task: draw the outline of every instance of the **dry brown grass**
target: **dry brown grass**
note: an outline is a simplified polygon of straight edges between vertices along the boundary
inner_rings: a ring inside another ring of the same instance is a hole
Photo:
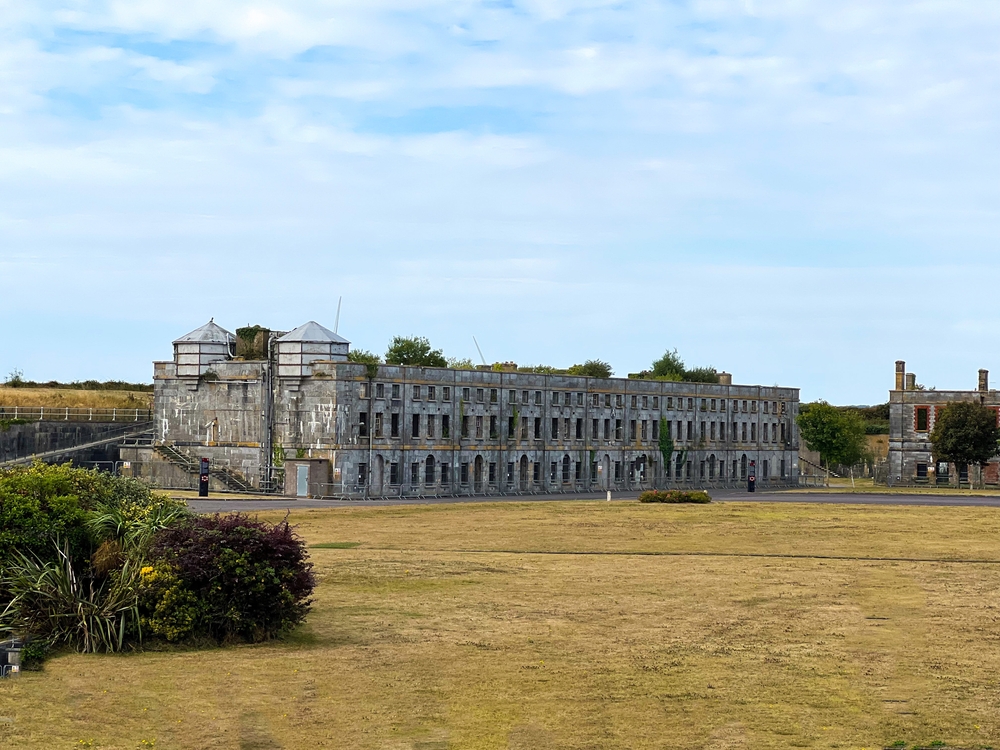
[[[54,388],[8,388],[0,387],[0,406],[9,406],[91,408],[108,408],[147,409],[152,408],[153,394],[149,392],[131,391],[58,389]]]
[[[81,747],[136,748],[145,740],[163,748],[697,748],[880,747],[898,740],[972,748],[1000,744],[1000,709],[996,695],[1000,658],[1000,509],[763,504],[692,506],[567,502],[451,505],[299,511],[292,516],[310,543],[359,542],[353,549],[317,548],[312,551],[320,578],[314,610],[306,626],[283,643],[209,651],[173,651],[116,657],[67,655],[0,688],[0,746],[23,748]]]

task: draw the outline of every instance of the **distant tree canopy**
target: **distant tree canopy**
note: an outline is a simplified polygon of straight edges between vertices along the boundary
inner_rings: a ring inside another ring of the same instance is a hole
[[[833,464],[851,466],[861,461],[867,453],[867,446],[864,421],[856,412],[842,410],[823,401],[802,405],[797,421],[802,437],[809,449],[817,451],[828,469]]]
[[[646,370],[628,377],[638,379],[644,379],[668,381],[677,381],[711,383],[719,383],[719,372],[713,367],[700,367],[688,369],[679,355],[676,349],[666,351],[663,356],[653,362],[650,370]]]
[[[937,460],[947,461],[963,467],[972,464],[984,466],[998,453],[998,441],[1000,441],[1000,430],[997,426],[997,417],[995,412],[978,403],[972,402],[955,402],[947,406],[937,414],[930,438],[934,448],[934,455]]]
[[[610,378],[613,373],[610,364],[601,360],[592,359],[586,361],[582,364],[576,364],[567,369],[567,374],[572,375],[585,376],[595,378]]]
[[[356,350],[351,350],[348,354],[348,361],[363,364],[382,364],[382,358],[378,355],[369,351],[361,349]]]
[[[389,346],[385,356],[385,360],[387,364],[435,367],[447,367],[448,363],[441,350],[432,349],[429,340],[424,337],[409,337],[395,336]]]

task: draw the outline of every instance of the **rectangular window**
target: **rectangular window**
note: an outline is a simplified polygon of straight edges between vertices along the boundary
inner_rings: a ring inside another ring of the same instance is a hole
[[[655,409],[659,409],[659,398],[658,396],[654,396],[652,400],[652,408]]]
[[[742,412],[745,413],[747,412],[747,404],[748,404],[747,400],[743,400],[742,403]]]
[[[494,388],[490,388],[490,403],[498,403],[498,389]]]
[[[391,398],[399,400],[400,396],[400,384],[392,384],[391,389]]]
[[[570,480],[570,463],[568,459],[563,461],[562,466],[562,482],[567,484]]]
[[[654,441],[659,440],[659,430],[660,422],[657,418],[652,421],[652,438]]]
[[[599,394],[595,393],[593,394],[592,395],[592,406],[594,407],[598,407],[600,402],[600,398]]]
[[[359,428],[358,433],[360,437],[367,437],[369,425],[368,424],[368,411],[364,411],[359,413]]]
[[[720,399],[719,404],[719,411],[724,412],[726,411],[726,399]],[[720,471],[720,476],[723,476],[724,472]]]
[[[768,415],[769,411],[769,402],[765,401],[763,403],[763,413]]]
[[[445,462],[440,463],[441,479],[441,485],[447,485],[450,480],[449,472],[450,474],[450,465]]]
[[[542,392],[540,391],[535,391],[534,396],[534,401],[536,405],[541,405],[542,403]]]
[[[692,398],[688,398],[687,401],[687,409],[690,410],[694,410],[694,399]]]
[[[483,416],[477,414],[475,425],[476,433],[475,435],[476,439],[483,439]]]
[[[666,408],[669,409],[673,409],[673,397],[667,397],[667,401]]]
[[[476,388],[476,399],[478,403],[484,403],[485,397],[485,389],[481,388]]]
[[[717,400],[715,399],[711,399],[710,406],[710,410],[714,412],[715,411],[717,410]]]
[[[558,462],[552,461],[550,464],[550,482],[555,483],[557,479]]]
[[[731,439],[736,440],[738,436],[738,423],[733,421],[732,426]]]
[[[747,440],[747,423],[743,422],[741,426],[741,440],[746,443]]]
[[[506,483],[511,486],[514,482],[514,474],[515,466],[514,462],[508,462],[507,464]]]
[[[498,423],[496,415],[491,415],[489,425],[489,435],[490,439],[495,440],[499,439],[498,428]]]
[[[366,399],[370,398],[370,382],[362,382],[360,389],[360,396],[362,399]]]
[[[701,400],[700,406],[700,410],[703,411],[707,411],[707,399],[703,398]]]
[[[469,462],[463,462],[460,466],[460,480],[461,484],[466,485],[469,483]]]
[[[648,430],[648,420],[642,420],[641,425],[640,438],[643,442],[647,440]]]
[[[436,401],[436,386],[427,386],[427,399],[431,401]]]
[[[631,399],[631,408],[636,410],[637,406],[637,396],[632,394]]]
[[[630,420],[629,431],[629,440],[633,442],[637,439],[637,421],[633,419],[634,420]]]
[[[592,435],[592,439],[596,441],[600,439],[599,430],[599,419],[592,419],[592,429],[591,433]]]
[[[435,477],[434,462],[425,462],[425,471],[424,482],[426,485],[430,485],[434,484]]]
[[[441,436],[444,440],[450,438],[450,415],[441,415]]]
[[[614,475],[615,481],[621,481],[622,477],[622,461],[615,461],[614,466]]]
[[[541,426],[541,417],[535,417],[533,427],[534,427],[533,434],[535,439],[541,439],[542,435],[541,434],[542,429]]]
[[[623,438],[622,429],[622,419],[615,419],[615,440],[620,442]]]
[[[758,409],[758,402],[756,401],[751,401],[751,413],[756,413]]]
[[[419,438],[420,434],[420,414],[412,414],[412,425],[411,434],[413,438]]]
[[[367,463],[358,463],[358,483],[361,487],[367,485],[368,478]]]
[[[687,430],[686,432],[687,440],[690,441],[694,440],[694,430],[693,421],[687,421]]]
[[[529,402],[529,391],[524,390],[526,391],[522,391],[522,403],[524,404],[528,404]]]
[[[551,439],[554,441],[558,440],[559,436],[559,418],[551,418]]]
[[[919,432],[924,432],[928,430],[929,418],[929,407],[925,406],[917,406],[916,411],[915,430]]]
[[[704,480],[706,476],[706,461],[702,459],[699,463],[699,473],[700,479]]]
[[[412,388],[412,400],[421,400],[421,385],[413,385]]]
[[[582,478],[582,471],[583,463],[579,461],[575,463],[575,480],[579,482]]]
[[[381,438],[383,435],[383,412],[376,412],[375,416],[374,425],[374,436],[377,438]]]
[[[398,438],[400,430],[399,429],[399,413],[391,413],[390,432],[390,436],[393,438]]]
[[[383,399],[385,396],[384,384],[379,382],[376,386],[376,398]]]
[[[686,479],[691,479],[692,475],[692,460],[687,460],[685,467],[685,475]]]
[[[462,387],[462,400],[466,402],[470,402],[470,388],[466,387]]]
[[[616,394],[616,407],[620,408],[623,407],[624,403],[624,398],[622,394]]]
[[[520,436],[521,440],[528,440],[528,420],[525,418],[520,418],[520,424],[521,434]]]
[[[511,405],[516,403],[516,395],[517,395],[515,390],[510,390],[508,394],[508,401]]]
[[[410,484],[415,485],[419,484],[419,474],[420,462],[412,462],[410,472]]]
[[[532,476],[533,482],[536,484],[540,482],[540,468],[541,464],[536,461],[533,465]]]
[[[649,397],[645,395],[643,396],[642,397],[642,408],[646,409],[647,408],[648,408]]]
[[[756,441],[756,423],[751,423],[750,426],[750,437],[751,441]]]
[[[703,442],[706,438],[706,422],[701,420],[699,427],[699,432],[700,438]]]
[[[570,427],[571,420],[568,418],[563,418],[563,424],[562,429],[563,439],[567,441],[570,440],[570,434],[571,436]]]
[[[577,405],[581,407],[584,403],[584,394],[583,392],[579,392],[578,394],[577,392]]]
[[[611,406],[611,394],[605,394],[604,403],[605,401],[605,408],[610,408]]]
[[[426,436],[429,439],[433,439],[435,435],[435,426],[436,419],[435,415],[427,415]]]
[[[551,403],[554,405],[558,405],[559,401],[559,394],[556,390],[551,393]]]
[[[576,425],[575,436],[577,440],[582,440],[584,436],[583,435],[583,418],[576,418]]]
[[[721,421],[718,423],[719,431],[719,441],[725,441],[726,437],[726,423]]]
[[[496,482],[497,466],[496,462],[490,462],[488,469],[488,484],[495,484]]]
[[[514,416],[508,417],[507,431],[507,435],[508,439],[513,439],[515,432],[515,427]]]
[[[786,438],[785,423],[781,423],[780,430],[781,442],[785,444]]]
[[[390,485],[399,485],[400,481],[399,472],[399,464],[396,462],[391,462],[390,465],[390,470],[389,481]]]
[[[461,430],[460,437],[467,439],[469,436],[469,415],[464,415],[461,419]]]
[[[780,475],[782,479],[786,479],[786,463],[785,459],[781,459],[780,464]]]
[[[451,401],[451,388],[447,386],[442,386],[442,400],[447,401]]]

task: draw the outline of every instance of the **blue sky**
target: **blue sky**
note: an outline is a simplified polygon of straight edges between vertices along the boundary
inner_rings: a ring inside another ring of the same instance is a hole
[[[338,298],[344,297],[340,331],[358,347],[382,352],[393,334],[426,335],[449,356],[475,357],[474,335],[488,359],[566,366],[590,358],[606,359],[619,375],[640,369],[675,346],[688,363],[732,371],[737,382],[800,386],[803,398],[853,404],[883,402],[899,357],[930,387],[973,388],[979,366],[1000,373],[996,348],[1000,224],[1000,5],[962,0],[911,2],[601,2],[489,2],[162,0],[0,2],[0,278],[4,294],[0,378],[17,367],[32,379],[151,379],[151,360],[169,358],[171,340],[213,317],[230,329],[250,322],[287,330],[311,318],[332,327]]]

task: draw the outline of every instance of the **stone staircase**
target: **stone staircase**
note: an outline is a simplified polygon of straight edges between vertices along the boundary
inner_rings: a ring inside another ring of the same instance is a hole
[[[162,444],[156,444],[154,450],[160,457],[191,475],[196,476],[200,475],[200,460],[192,457],[173,446]],[[227,488],[235,492],[250,493],[255,493],[259,491],[240,474],[229,467],[214,465],[210,468],[210,473],[224,483]]]

